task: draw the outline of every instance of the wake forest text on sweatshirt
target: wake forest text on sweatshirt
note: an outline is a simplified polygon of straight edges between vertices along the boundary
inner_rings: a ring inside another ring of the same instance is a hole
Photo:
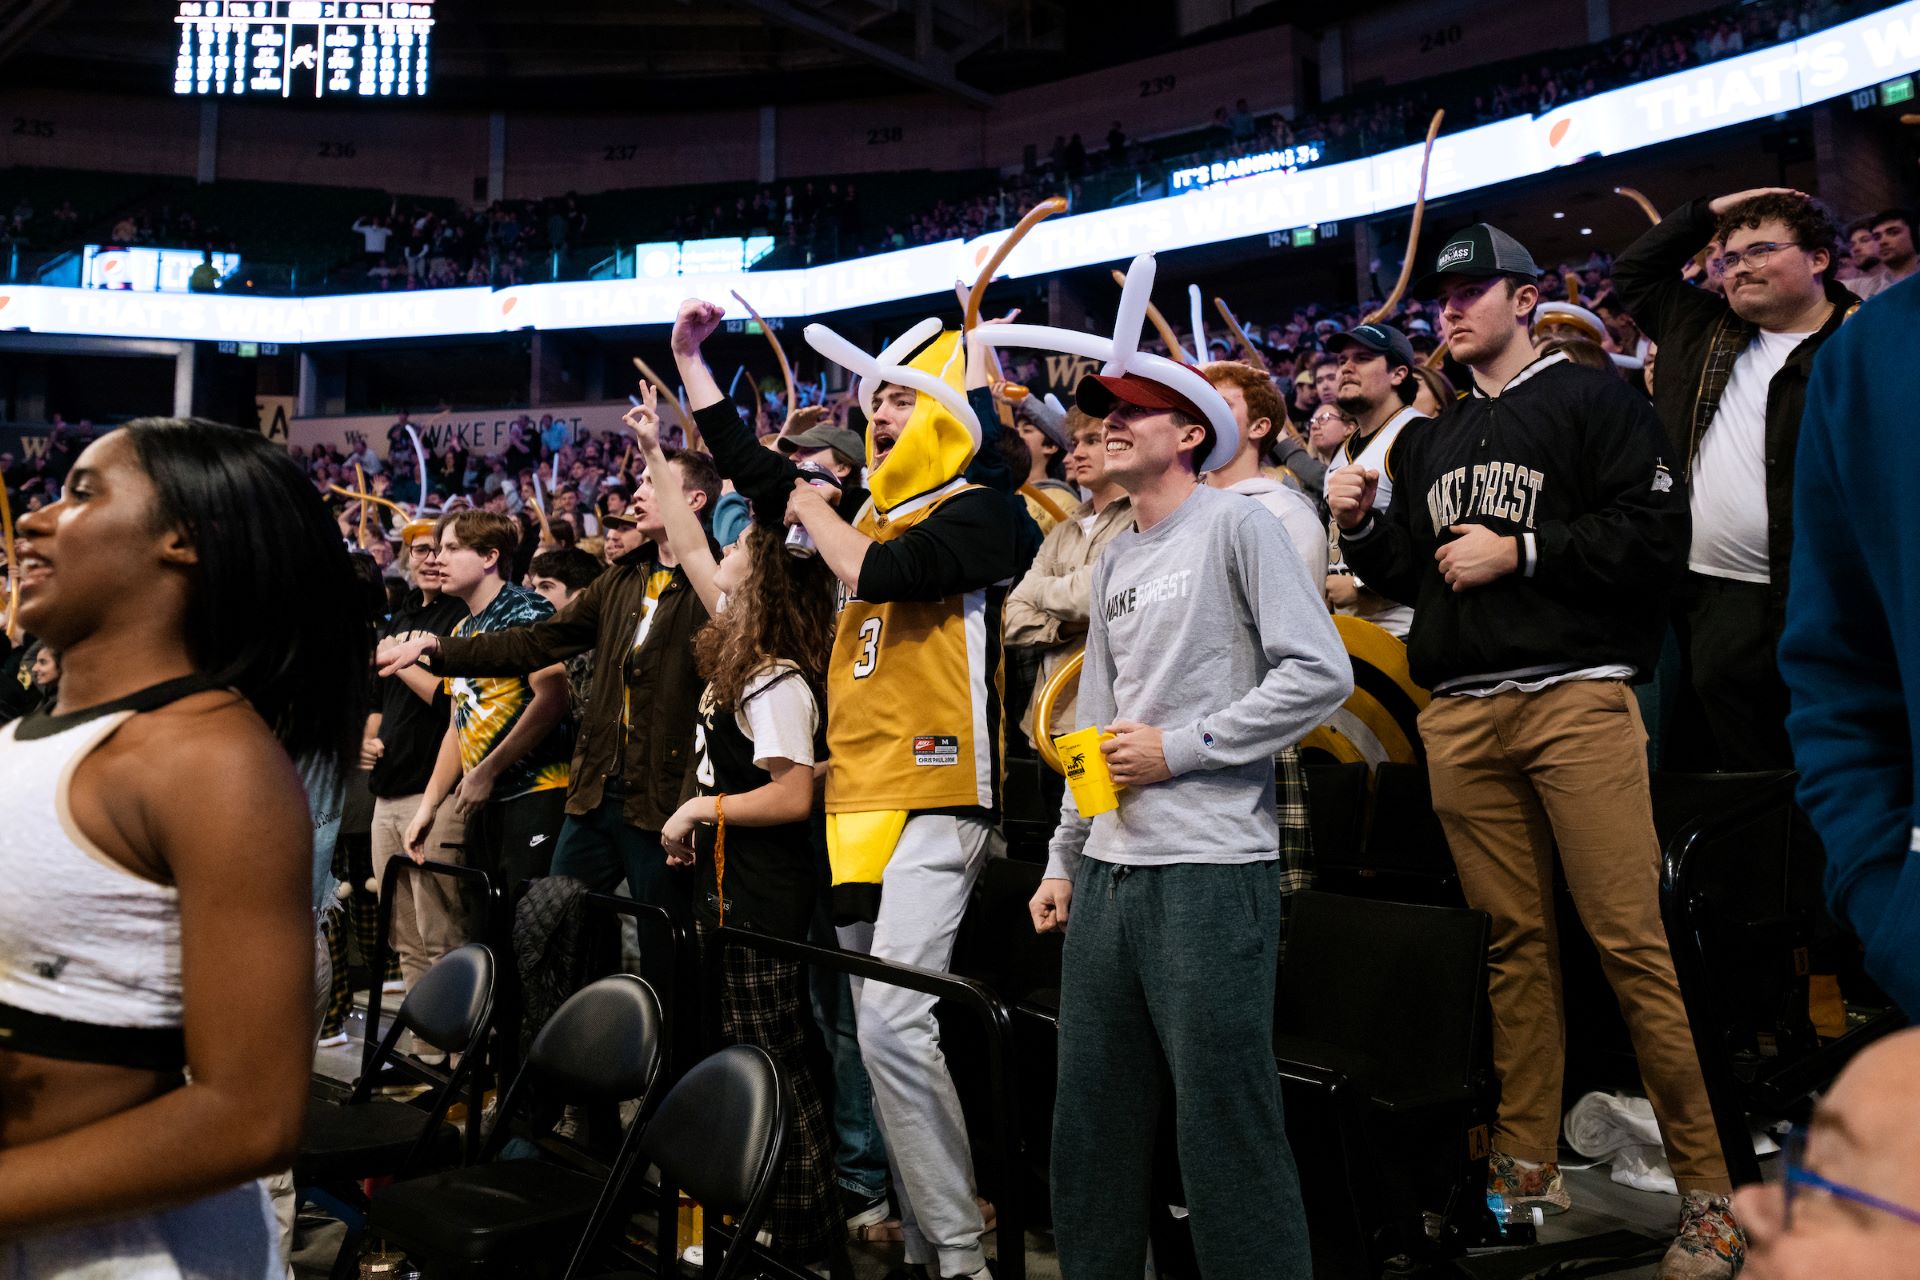
[[[1124,530],[1103,551],[1093,573],[1090,629],[1080,687],[1078,728],[1127,720],[1161,728],[1171,780],[1121,791],[1117,809],[1085,821],[1068,793],[1050,850],[1048,877],[1072,877],[1081,857],[1131,865],[1254,862],[1278,857],[1273,755],[1325,721],[1352,692],[1351,664],[1322,599],[1321,584],[1311,582],[1280,521],[1250,497],[1200,486],[1170,515],[1148,531]]]

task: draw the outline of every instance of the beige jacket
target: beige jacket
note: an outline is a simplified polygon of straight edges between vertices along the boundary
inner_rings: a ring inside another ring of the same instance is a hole
[[[1089,623],[1092,568],[1102,548],[1120,532],[1133,526],[1129,499],[1123,494],[1095,516],[1090,528],[1082,529],[1083,519],[1094,514],[1091,502],[1084,502],[1048,533],[1027,573],[1008,596],[1004,608],[1005,643],[1042,648],[1041,671],[1035,690],[1035,696],[1058,667],[1081,649]],[[1084,727],[1075,721],[1077,698],[1069,693],[1056,704],[1050,733],[1056,736]],[[1020,728],[1032,738],[1032,706],[1022,709]]]

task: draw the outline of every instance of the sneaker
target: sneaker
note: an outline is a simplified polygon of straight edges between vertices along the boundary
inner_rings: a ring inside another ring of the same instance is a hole
[[[1730,1280],[1742,1267],[1745,1255],[1744,1234],[1732,1216],[1728,1197],[1690,1191],[1684,1194],[1678,1235],[1663,1259],[1658,1274],[1658,1280]]]
[[[333,1033],[320,1035],[316,1042],[316,1046],[320,1048],[330,1048],[343,1046],[349,1043],[350,1037],[344,1029]]]
[[[887,1221],[889,1208],[888,1196],[884,1193],[873,1199],[839,1186],[837,1189],[841,1208],[849,1235],[856,1238],[866,1229]]]
[[[1521,1167],[1513,1157],[1494,1150],[1489,1159],[1487,1191],[1489,1195],[1501,1195],[1510,1207],[1538,1207],[1546,1216],[1564,1213],[1570,1208],[1571,1200],[1564,1188],[1562,1176],[1556,1162],[1548,1162],[1531,1169]]]

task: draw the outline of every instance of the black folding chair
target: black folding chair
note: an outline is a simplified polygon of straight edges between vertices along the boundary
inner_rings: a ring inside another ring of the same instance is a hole
[[[756,1239],[771,1205],[792,1111],[787,1084],[771,1056],[757,1046],[733,1044],[698,1062],[666,1095],[643,1128],[635,1164],[651,1163],[661,1171],[662,1183],[683,1189],[704,1208],[708,1280],[736,1280],[750,1263],[781,1272],[790,1271],[763,1250]],[[621,1210],[617,1197],[608,1196],[596,1211],[566,1273],[567,1280],[581,1276],[602,1232]],[[662,1259],[671,1258],[673,1219],[657,1224]],[[602,1280],[641,1280],[645,1272],[616,1272]],[[671,1274],[671,1263],[663,1261],[658,1274]],[[722,1216],[733,1219],[730,1227],[718,1225]],[[711,1261],[724,1250],[716,1270]]]
[[[415,1263],[441,1274],[467,1274],[525,1265],[579,1246],[583,1227],[618,1199],[638,1153],[646,1107],[629,1125],[608,1173],[602,1177],[544,1159],[496,1159],[524,1110],[530,1114],[529,1134],[546,1135],[564,1106],[644,1102],[651,1096],[660,1067],[661,1010],[653,990],[640,978],[622,974],[599,980],[569,998],[535,1037],[525,1063],[501,1101],[498,1118],[488,1136],[484,1154],[491,1162],[401,1182],[374,1195],[366,1230],[405,1252]]]
[[[363,1179],[402,1176],[413,1170],[459,1162],[461,1149],[459,1132],[443,1121],[464,1080],[471,1077],[492,1021],[496,984],[495,959],[487,946],[471,942],[441,957],[408,994],[366,1071],[344,1102],[310,1097],[303,1141],[292,1172],[301,1198],[319,1201],[339,1215],[348,1229],[334,1268],[336,1276],[350,1271],[363,1225],[366,1202],[356,1186]],[[396,1041],[407,1031],[454,1057],[451,1071],[419,1074],[440,1076],[422,1098],[407,1102],[371,1097],[377,1074],[396,1058]]]
[[[391,946],[392,912],[396,885],[402,875],[450,878],[463,886],[465,903],[469,910],[469,936],[492,946],[495,958],[509,953],[499,949],[489,931],[498,914],[498,891],[491,877],[477,867],[431,859],[419,863],[399,856],[389,859],[383,874],[376,919],[374,952],[369,961],[372,975],[386,974]],[[369,993],[362,1048],[361,1082],[375,1081],[375,1056],[382,1039],[380,1029],[384,1009],[377,981]],[[409,1055],[393,1053],[381,1067],[403,1080],[410,1078],[436,1086],[442,1074]],[[469,1078],[469,1108],[476,1116],[492,1065],[484,1052],[473,1063]],[[492,1018],[497,1021],[506,1009],[510,975],[495,967]],[[469,1125],[468,1157],[478,1153],[477,1125]],[[316,1096],[326,1096],[332,1083],[316,1080]]]
[[[1476,1229],[1484,1208],[1486,1137],[1494,1099],[1486,993],[1490,924],[1486,913],[1303,891],[1292,899],[1287,955],[1277,995],[1275,1049],[1315,1244],[1316,1274],[1377,1274],[1385,1258],[1431,1247],[1422,1213],[1433,1212],[1457,1234]]]
[[[1822,1042],[1813,1034],[1807,1010],[1806,947],[1811,931],[1810,908],[1796,899],[1793,791],[1796,774],[1720,775],[1722,783],[1692,782],[1694,795],[1709,786],[1724,789],[1724,800],[1707,806],[1667,842],[1662,867],[1661,908],[1672,956],[1721,1144],[1736,1186],[1761,1181],[1761,1169],[1752,1149],[1747,1116],[1801,1119],[1812,1096],[1827,1086],[1862,1048],[1906,1024],[1897,1008],[1880,1010],[1836,1039]]]

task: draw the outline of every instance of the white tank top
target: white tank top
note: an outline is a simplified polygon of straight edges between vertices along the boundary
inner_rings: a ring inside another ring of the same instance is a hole
[[[139,877],[95,847],[75,824],[68,799],[73,777],[81,761],[136,713],[126,709],[86,720],[43,737],[18,739],[19,720],[0,730],[0,903],[0,1004],[64,1020],[117,1027],[174,1028],[182,1023],[178,890]]]

